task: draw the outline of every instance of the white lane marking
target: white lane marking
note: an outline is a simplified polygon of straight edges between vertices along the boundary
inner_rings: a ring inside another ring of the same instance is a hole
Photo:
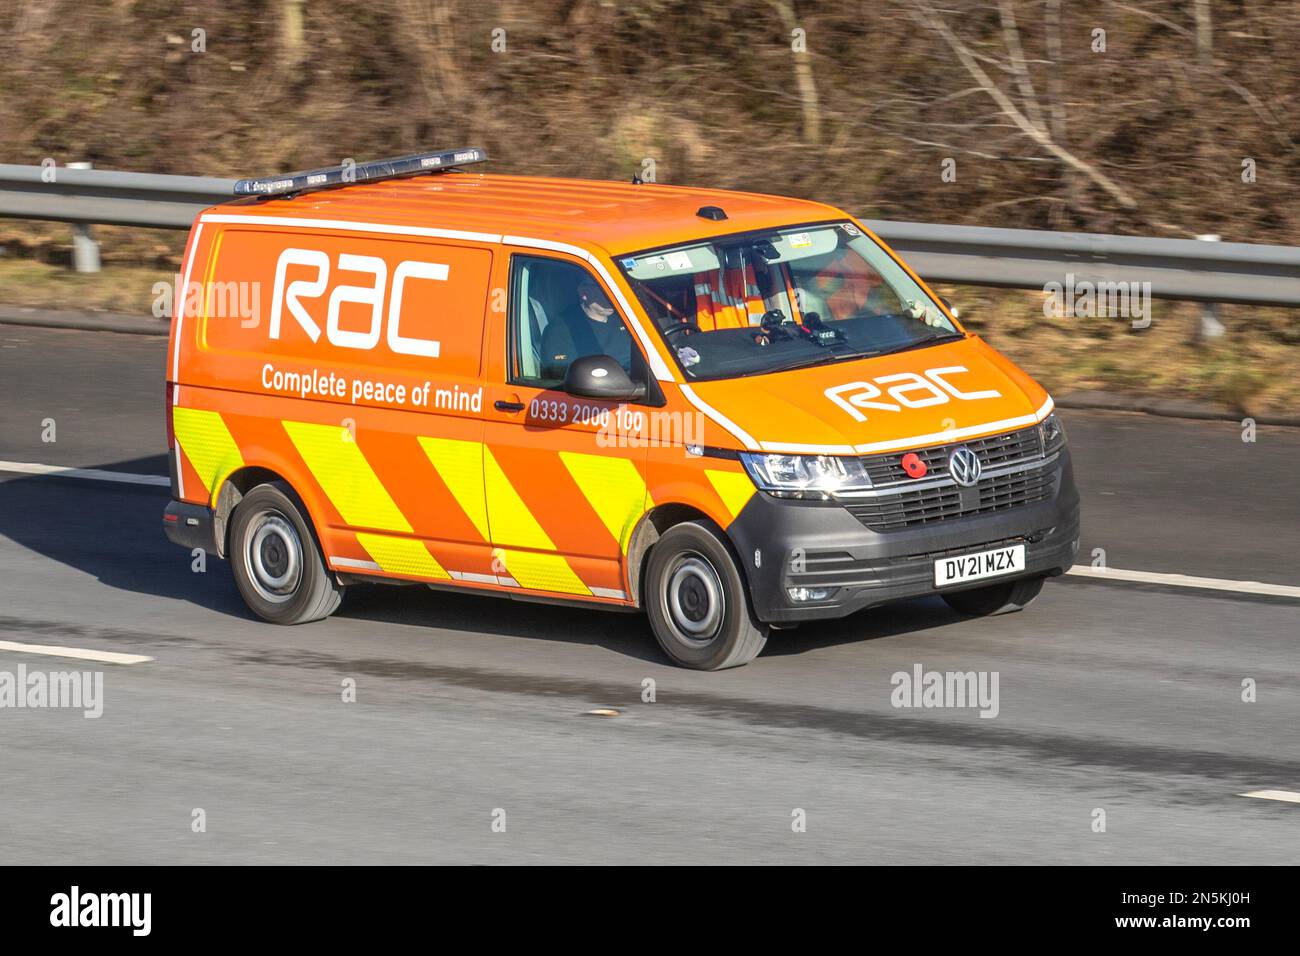
[[[0,472],[12,472],[36,475],[49,475],[72,478],[166,487],[170,487],[170,479],[164,476],[146,475],[102,470],[49,465],[36,463],[0,461]]]
[[[1068,570],[1067,574],[1103,580],[1158,584],[1162,585],[1296,598],[1300,598],[1300,587],[1251,581],[1199,577],[1168,573],[1162,573],[1077,565]]]
[[[1164,573],[1086,566],[1074,566],[1065,573],[1073,575],[1104,580],[1144,583],[1294,598],[1300,598],[1300,587],[1260,582],[1200,577],[1169,573]],[[0,471],[74,478],[165,487],[170,487],[170,479],[166,477],[47,465],[35,463],[0,461]],[[331,557],[330,562],[339,566],[350,566],[372,570],[371,563]]]
[[[129,665],[152,661],[154,658],[147,656],[69,647],[29,644],[6,641],[0,641],[0,651],[9,651],[106,663]]]
[[[1300,803],[1300,793],[1278,790],[1261,790],[1238,794],[1238,796],[1271,800],[1294,803]]]

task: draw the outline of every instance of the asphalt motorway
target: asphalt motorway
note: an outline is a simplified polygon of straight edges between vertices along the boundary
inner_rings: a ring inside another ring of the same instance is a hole
[[[160,532],[165,489],[0,471],[0,672],[94,670],[103,672],[103,716],[91,720],[75,709],[0,709],[0,861],[11,863],[1297,863],[1300,804],[1238,796],[1259,789],[1300,792],[1300,600],[1069,577],[1052,580],[1028,611],[993,619],[960,619],[937,600],[920,600],[774,636],[754,664],[714,675],[673,668],[659,654],[644,618],[378,585],[352,589],[334,618],[299,628],[276,628],[249,617],[221,560],[200,573]],[[1065,411],[1085,507],[1082,561],[1101,549],[1116,568],[1300,585],[1300,430],[1264,427],[1247,443],[1238,424]],[[163,474],[161,338],[0,325],[0,460]],[[892,675],[923,670],[998,672],[998,710],[894,708]],[[6,641],[149,656],[139,664],[99,664],[7,649]],[[1243,701],[1243,681],[1254,681],[1257,700]]]

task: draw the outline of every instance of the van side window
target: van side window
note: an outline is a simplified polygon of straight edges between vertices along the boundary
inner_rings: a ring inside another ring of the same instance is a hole
[[[584,269],[568,262],[540,257],[513,256],[512,263],[509,347],[510,382],[548,388],[561,384],[570,362],[583,355],[610,355],[632,375],[634,359],[641,359],[623,322],[601,285]]]

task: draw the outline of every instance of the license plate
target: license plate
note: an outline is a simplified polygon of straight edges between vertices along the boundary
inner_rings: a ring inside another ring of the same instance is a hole
[[[970,554],[939,559],[934,562],[934,580],[937,587],[1013,573],[1025,570],[1025,548],[1023,544]]]

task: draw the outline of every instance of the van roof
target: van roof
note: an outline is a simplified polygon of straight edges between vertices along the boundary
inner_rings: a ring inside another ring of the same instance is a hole
[[[565,242],[587,248],[598,247],[611,256],[732,233],[844,217],[843,211],[817,202],[752,193],[648,183],[634,183],[454,172],[368,183],[306,193],[293,198],[241,199],[213,209],[247,214],[428,227]],[[717,222],[696,214],[705,205],[720,206],[728,216]]]

